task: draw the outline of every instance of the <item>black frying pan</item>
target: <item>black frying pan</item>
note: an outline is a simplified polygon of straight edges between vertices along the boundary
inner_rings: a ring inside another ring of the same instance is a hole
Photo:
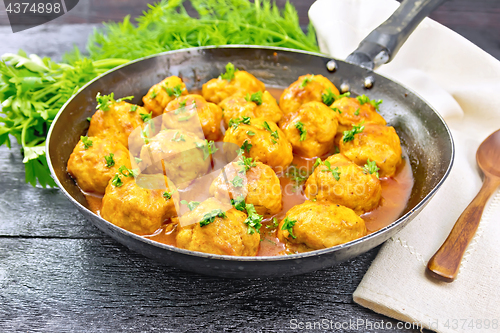
[[[244,46],[208,47],[169,52],[138,60],[113,70],[89,83],[67,102],[54,121],[49,132],[47,142],[47,159],[54,179],[64,193],[89,220],[101,230],[119,242],[148,257],[189,271],[226,277],[267,277],[300,274],[331,266],[336,263],[352,258],[377,246],[398,232],[418,214],[435,193],[447,176],[452,165],[454,154],[452,137],[443,119],[423,100],[413,92],[401,85],[370,70],[383,62],[389,61],[414,28],[429,12],[443,0],[405,1],[390,19],[369,35],[348,59],[351,63],[329,58],[324,55],[279,48]],[[189,90],[200,89],[203,83],[220,74],[229,61],[238,68],[249,71],[270,87],[286,87],[300,76],[308,73],[325,75],[338,87],[349,88],[353,94],[368,94],[370,98],[383,99],[381,113],[390,125],[395,127],[408,154],[415,181],[409,201],[401,217],[381,230],[354,241],[331,248],[293,255],[269,257],[234,257],[194,252],[158,243],[136,235],[113,225],[91,212],[85,198],[66,171],[67,162],[74,147],[88,127],[87,118],[95,112],[95,97],[97,93],[106,94],[114,92],[116,96],[136,95],[134,103],[138,103],[149,88],[167,76],[174,75],[182,77]]]

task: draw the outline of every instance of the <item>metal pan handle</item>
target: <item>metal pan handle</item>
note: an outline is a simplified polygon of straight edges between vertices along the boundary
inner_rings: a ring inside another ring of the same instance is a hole
[[[396,11],[383,23],[369,34],[366,38],[362,40],[357,49],[347,57],[346,61],[369,69],[375,69],[381,65],[391,61],[412,32],[413,32],[420,22],[434,10],[447,0],[404,0]]]

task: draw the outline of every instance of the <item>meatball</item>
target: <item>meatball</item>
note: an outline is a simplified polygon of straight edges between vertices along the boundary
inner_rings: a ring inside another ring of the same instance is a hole
[[[243,118],[238,120],[233,119],[224,137],[224,142],[231,142],[240,146],[245,155],[266,164],[272,168],[277,172],[281,172],[285,170],[293,160],[292,147],[286,138],[284,133],[278,127],[274,122],[268,122],[262,118]]]
[[[226,166],[221,173],[212,183],[209,190],[210,194],[222,201],[227,202],[230,197],[236,201],[244,200],[246,204],[253,204],[257,213],[261,215],[274,215],[281,211],[282,207],[282,194],[280,182],[274,171],[268,166],[260,162],[250,162],[250,168],[245,172],[244,162],[234,162]]]
[[[389,126],[377,125],[370,124],[360,128],[363,132],[355,134],[353,140],[345,142],[344,139],[340,141],[339,149],[345,156],[358,165],[363,166],[369,161],[375,162],[379,170],[380,177],[390,177],[395,175],[397,168],[402,160],[402,151],[399,138],[394,128]]]
[[[211,159],[203,153],[207,143],[192,133],[181,130],[162,130],[142,147],[140,154],[140,160],[139,167],[146,173],[165,173],[168,178],[178,187],[199,177],[203,176],[209,171]]]
[[[144,107],[150,112],[152,112],[152,116],[155,117],[161,115],[164,111],[165,107],[174,99],[183,95],[187,95],[187,90],[185,85],[179,77],[175,76],[171,76],[166,78],[158,84],[154,85],[150,88],[148,92],[143,98]]]
[[[194,251],[223,255],[244,256],[254,256],[257,254],[260,242],[260,234],[256,232],[248,233],[248,227],[245,223],[247,216],[244,212],[225,206],[221,202],[214,198],[209,198],[197,206],[194,210],[183,215],[180,220],[179,230],[176,237],[177,247]]]
[[[252,118],[262,118],[277,123],[283,118],[283,112],[282,112],[273,96],[268,91],[260,92],[260,91],[254,94],[245,96],[240,96],[236,95],[225,99],[219,104],[223,110],[223,117],[226,128],[227,128],[230,120],[234,118],[240,118],[244,116]]]
[[[202,96],[193,94],[180,97],[173,100],[167,105],[163,119],[163,127],[169,129],[180,129],[194,133],[203,138],[214,141],[218,140],[223,136],[220,128],[222,117],[222,111],[220,107],[213,103],[207,102]]]
[[[282,241],[287,243],[287,247],[296,249],[300,252],[327,248],[352,241],[361,237],[365,236],[367,232],[365,222],[352,210],[344,206],[326,201],[321,201],[315,202],[307,201],[302,204],[295,206],[288,211],[285,217],[280,223],[278,229],[278,238]]]
[[[265,85],[254,76],[246,71],[236,71],[231,79],[226,79],[221,77],[210,80],[202,86],[202,95],[207,101],[218,104],[223,100],[236,94],[243,95],[256,93],[256,92],[265,90]],[[226,70],[228,73],[228,66],[226,66]]]
[[[119,166],[124,165],[129,168],[131,167],[129,153],[126,147],[119,142],[97,137],[83,137],[75,147],[68,161],[67,170],[70,175],[75,179],[78,185],[83,191],[92,193],[103,194],[111,178],[115,175],[118,170]]]
[[[88,136],[95,136],[112,138],[120,142],[126,147],[128,147],[129,141],[129,137],[136,128],[144,124],[142,117],[150,113],[145,108],[122,101],[120,102],[109,104],[106,111],[100,109],[92,116],[88,132]]]
[[[379,114],[377,112],[374,106],[369,103],[360,104],[357,98],[344,97],[337,100],[330,107],[338,112],[338,118],[339,124],[337,132],[341,134],[345,131],[351,130],[352,125],[365,124],[375,124],[386,125],[385,119]]]
[[[301,76],[287,88],[282,93],[279,104],[281,109],[285,115],[297,111],[301,105],[312,101],[323,102],[323,95],[328,96],[339,95],[339,92],[335,85],[325,77],[321,75],[313,75],[309,74],[307,75]]]
[[[309,102],[304,104],[295,112],[287,114],[284,119],[280,124],[280,127],[285,134],[288,140],[292,145],[294,152],[305,157],[314,157],[323,155],[327,153],[332,149],[338,125],[337,116],[335,112],[321,102]]]
[[[141,235],[150,235],[160,228],[164,222],[173,217],[177,216],[176,205],[178,198],[178,193],[173,187],[169,187],[168,181],[166,177],[162,175],[140,175],[141,181],[149,183],[160,182],[158,189],[151,189],[143,187],[137,184],[133,176],[131,177],[130,173],[118,173],[112,181],[107,186],[102,202],[101,216],[106,220],[122,228],[134,233]],[[155,178],[148,181],[147,178]],[[157,180],[163,178],[163,182]]]
[[[328,200],[334,203],[342,205],[352,209],[359,214],[375,209],[379,204],[381,197],[381,185],[379,180],[375,174],[365,173],[363,169],[349,160],[342,154],[337,154],[329,157],[319,165],[315,169],[306,182],[305,189],[305,196],[311,200],[315,199],[319,201],[324,200]]]

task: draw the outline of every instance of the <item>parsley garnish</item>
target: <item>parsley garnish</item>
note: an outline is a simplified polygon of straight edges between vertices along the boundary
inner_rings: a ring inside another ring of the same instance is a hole
[[[310,175],[308,171],[301,168],[297,168],[297,166],[295,165],[291,165],[287,170],[285,174],[289,179],[295,182],[294,187],[296,189],[298,189],[307,179]]]
[[[317,158],[313,166],[313,170],[322,163],[321,159],[319,158]]]
[[[250,125],[250,122],[251,118],[249,117],[243,116],[242,119],[238,118],[236,118],[230,119],[229,123],[229,127],[233,127],[235,130],[239,125],[241,123],[245,124]]]
[[[188,202],[185,200],[181,200],[181,204],[187,205],[188,209],[191,211],[192,211],[201,203],[197,201],[192,201]]]
[[[279,135],[277,131],[278,130],[272,131],[267,121],[264,121],[263,125],[264,129],[265,129],[271,133],[271,141],[275,144],[278,142],[274,139],[279,139]]]
[[[128,168],[124,165],[123,165],[119,167],[118,172],[124,176],[127,177],[131,177],[129,178],[135,177],[138,175],[139,171],[138,169],[130,169]]]
[[[220,75],[219,78],[219,79],[223,79],[229,81],[231,81],[234,77],[236,71],[238,71],[234,66],[233,64],[229,62],[225,67],[226,71],[225,73]]]
[[[86,136],[81,136],[81,138],[80,138],[84,146],[84,149],[88,149],[93,146],[93,141]]]
[[[141,119],[145,122],[151,120],[152,118],[152,112],[148,113],[140,113],[140,115]]]
[[[129,113],[130,112],[135,112],[137,110],[138,106],[136,105],[131,105]]]
[[[174,88],[170,88],[166,85],[164,88],[169,96],[172,97],[170,96],[180,97],[182,94],[183,90],[181,84],[177,84],[179,85],[174,86]]]
[[[248,216],[244,222],[248,227],[248,231],[247,229],[248,234],[260,233],[260,229],[262,225],[261,220],[262,222],[263,216],[262,216],[258,214],[257,213],[253,204],[246,204],[246,209]]]
[[[172,138],[171,141],[179,142],[182,141],[187,141],[185,140],[185,136],[184,134],[180,134],[179,131],[177,131]]]
[[[239,177],[240,176],[236,175],[231,182],[234,187],[243,187],[244,183],[243,182],[243,178]]]
[[[339,113],[340,114],[342,114],[342,111],[336,107],[331,107],[332,110]]]
[[[343,142],[346,143],[353,140],[355,135],[363,132],[364,128],[365,127],[360,124],[358,125],[353,125],[352,129],[349,131],[344,131],[343,134]]]
[[[247,131],[247,133],[246,131],[247,135],[252,136],[254,136],[256,133],[252,131]]]
[[[360,112],[360,111],[359,107],[354,113],[355,116],[358,116]]]
[[[155,99],[157,97],[157,93],[155,89],[154,88],[151,92],[150,97],[150,99]]]
[[[377,100],[379,101],[374,100],[370,100],[367,96],[363,94],[364,95],[358,96],[356,98],[361,106],[362,105],[366,103],[372,104],[371,105],[378,111],[379,109],[379,105],[384,101],[382,100]]]
[[[171,199],[172,195],[172,194],[166,191],[163,193],[163,197],[167,200]]]
[[[191,115],[183,116],[178,118],[178,121],[186,121],[193,117],[194,115],[194,113],[189,114]]]
[[[300,121],[296,123],[295,126],[298,130],[300,134],[300,141],[304,141],[306,139],[307,131],[304,127],[304,124]]]
[[[263,93],[260,91],[257,92],[250,95],[248,92],[245,97],[245,100],[249,102],[253,102],[257,104],[257,105],[261,105],[263,103],[262,98]]]
[[[203,217],[203,219],[199,222],[200,226],[201,227],[205,226],[213,222],[214,222],[216,217],[227,218],[227,216],[225,212],[224,212],[220,209],[215,209],[210,212],[205,214]]]
[[[186,110],[186,105],[187,101],[185,100],[181,101],[183,102],[179,102],[179,108],[175,110],[174,114],[177,115],[182,112],[183,114]]]
[[[114,158],[113,160],[114,154],[112,153],[108,154],[110,155],[104,156],[106,163],[106,167],[110,168],[115,165],[115,163]]]
[[[149,141],[150,133],[150,129],[149,124],[146,124],[144,128],[144,129],[141,130],[141,137],[145,143],[146,144],[147,144],[151,141]]]
[[[123,185],[123,181],[122,181],[120,176],[117,172],[117,174],[115,174],[112,180],[112,185],[116,187],[121,187]]]
[[[296,224],[297,220],[292,220],[287,217],[286,217],[282,226],[281,230],[285,230],[288,231],[290,236],[294,239],[296,239],[296,237],[297,236],[293,235],[293,226]]]
[[[205,160],[211,155],[215,154],[219,149],[215,147],[215,143],[211,140],[209,143],[205,138],[204,143],[195,142],[195,146],[200,149],[202,149],[204,156],[204,160]]]
[[[114,93],[110,93],[109,95],[101,95],[99,91],[96,96],[96,100],[98,103],[96,109],[99,109],[103,111],[108,111],[111,104],[117,103],[121,102],[125,100],[130,100],[134,98],[134,96],[129,96],[121,98],[115,101],[114,98]]]
[[[251,157],[249,157],[241,156],[241,159],[237,161],[237,165],[241,168],[239,172],[242,173],[246,172],[247,171],[252,167],[255,167],[256,165],[256,164]]]
[[[379,177],[379,172],[377,172],[381,169],[377,166],[375,161],[370,161],[370,159],[368,159],[366,164],[365,164],[363,168],[363,172],[366,174],[375,174],[378,179]]]
[[[274,228],[278,227],[279,223],[276,217],[275,217],[272,219],[273,223],[266,226],[266,228],[270,229],[274,229]]]
[[[346,93],[340,95],[336,95],[336,94],[332,92],[331,88],[328,88],[326,92],[321,95],[323,103],[327,105],[328,106],[330,106],[332,103],[341,98],[348,97],[350,96],[350,92],[346,92]]]
[[[314,77],[314,75],[310,75],[312,76],[309,76],[303,79],[303,80],[300,85],[300,88],[305,88],[307,84],[308,83],[312,81],[313,81]]]
[[[86,118],[88,122],[91,122],[91,117],[88,117]]]
[[[244,197],[241,195],[234,200],[235,199],[231,199],[231,203],[234,208],[240,211],[245,211],[246,203],[245,205]]]
[[[138,164],[142,162],[142,159],[137,157],[135,157],[135,162]]]
[[[321,170],[324,172],[331,172],[333,176],[336,181],[339,181],[340,177],[339,167],[335,167],[333,170],[331,167],[331,165],[329,161],[324,161],[323,163],[327,168],[327,170]]]
[[[253,145],[249,143],[248,139],[247,141],[246,139],[241,147],[242,151],[245,152],[249,153],[251,148],[252,148]]]

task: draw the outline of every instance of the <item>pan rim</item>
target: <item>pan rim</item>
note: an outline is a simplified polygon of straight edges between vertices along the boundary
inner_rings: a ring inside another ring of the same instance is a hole
[[[73,198],[62,185],[55,173],[50,155],[50,146],[53,129],[59,118],[68,105],[86,88],[103,77],[122,68],[145,60],[170,54],[191,52],[212,49],[236,49],[263,50],[271,50],[305,54],[320,57],[326,60],[334,60],[346,64],[354,65],[321,53],[280,47],[252,45],[235,45],[205,46],[168,51],[136,59],[112,69],[98,76],[84,85],[63,105],[54,119],[47,134],[46,147],[46,159],[53,179],[64,194],[78,209],[86,211],[117,232],[127,237],[131,237],[138,241],[152,246],[186,255],[197,257],[204,259],[241,262],[268,262],[300,259],[324,255],[351,247],[363,242],[376,238],[403,223],[415,211],[420,209],[427,204],[448,177],[454,164],[455,154],[455,146],[451,132],[446,122],[436,109],[417,93],[403,84],[386,76],[365,68],[370,73],[384,78],[401,86],[423,101],[435,114],[441,122],[448,135],[450,142],[450,161],[442,177],[423,199],[419,201],[415,207],[385,227],[355,240],[332,247],[308,252],[287,255],[271,256],[240,256],[220,255],[193,251],[179,248],[172,245],[160,243],[128,231],[117,226],[99,216]]]

